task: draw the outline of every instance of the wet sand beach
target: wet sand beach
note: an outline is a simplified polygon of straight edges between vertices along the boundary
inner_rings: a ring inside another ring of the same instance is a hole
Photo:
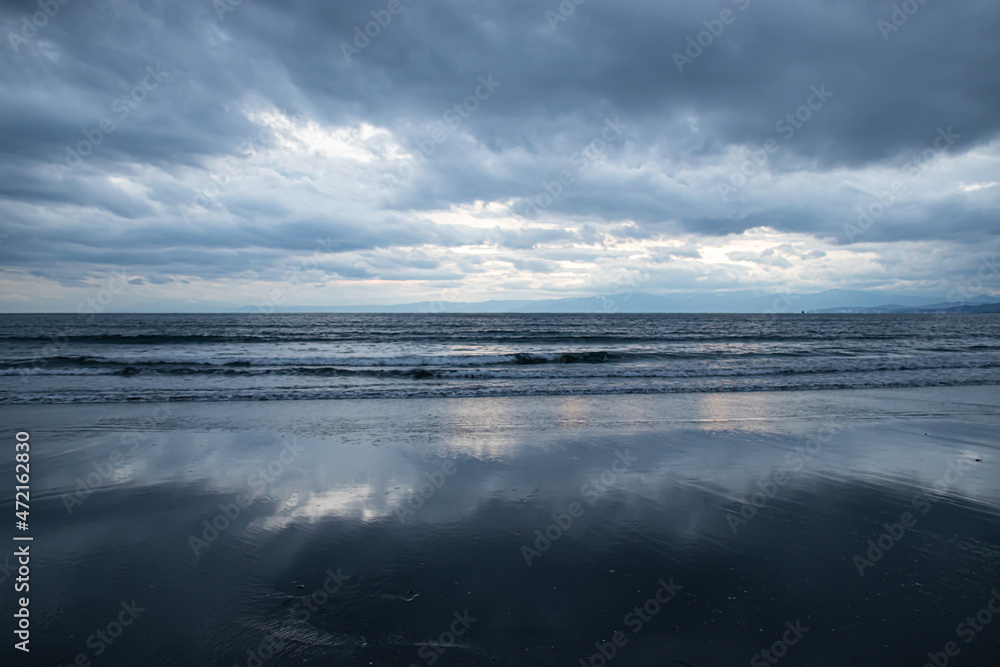
[[[1000,396],[995,386],[648,396],[592,396],[31,406],[0,406],[10,432],[28,431],[32,445],[31,664],[352,665],[766,665],[921,665],[946,656],[953,664],[996,664],[1000,631],[989,605],[1000,609],[1000,472],[997,442]],[[13,548],[0,553],[9,590]],[[13,512],[13,496],[5,487],[2,508]],[[13,476],[11,459],[3,459],[0,475]]]

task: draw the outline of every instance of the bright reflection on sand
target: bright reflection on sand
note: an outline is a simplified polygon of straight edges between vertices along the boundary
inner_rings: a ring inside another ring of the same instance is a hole
[[[251,523],[250,528],[268,531],[280,531],[298,522],[315,523],[327,518],[350,519],[366,522],[380,520],[392,514],[395,508],[401,505],[405,499],[404,489],[398,485],[385,492],[380,506],[375,506],[380,493],[371,483],[340,487],[322,492],[293,492],[278,508],[273,515],[260,518]]]

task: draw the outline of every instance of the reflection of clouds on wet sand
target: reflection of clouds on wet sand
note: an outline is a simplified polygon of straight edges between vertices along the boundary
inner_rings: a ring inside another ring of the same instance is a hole
[[[123,589],[144,590],[152,635],[115,647],[125,664],[146,664],[155,650],[190,664],[246,664],[247,653],[275,640],[273,663],[408,664],[454,611],[468,609],[478,619],[458,649],[442,654],[438,664],[563,664],[589,654],[631,607],[654,594],[658,577],[674,577],[685,586],[659,616],[615,655],[623,664],[658,665],[669,658],[695,664],[741,664],[774,641],[774,630],[793,618],[810,628],[807,651],[841,664],[895,664],[943,647],[959,615],[1000,579],[996,524],[1000,503],[996,415],[986,388],[972,388],[760,395],[415,401],[176,406],[176,429],[158,432],[157,444],[139,447],[137,464],[122,467],[87,502],[86,510],[67,517],[57,498],[91,462],[107,456],[118,440],[91,437],[92,406],[52,412],[28,406],[33,423],[52,423],[51,434],[37,428],[31,437],[47,442],[46,457],[39,459],[39,482],[52,492],[37,508],[46,519],[45,573],[62,597],[39,596],[38,611],[53,662],[72,649],[73,619],[61,609],[114,607]],[[190,531],[248,489],[248,480],[295,442],[297,453],[269,483],[266,496],[251,505],[196,559],[186,546]],[[912,506],[916,492],[938,499],[915,527],[860,578],[851,558]],[[753,520],[734,534],[726,518],[817,433],[829,434],[813,457],[791,472]],[[584,509],[542,556],[526,567],[520,549],[574,501]],[[303,621],[292,612],[300,598],[320,588],[331,566],[350,576],[335,595]],[[115,423],[126,425],[141,406],[116,406]],[[618,452],[627,452],[629,463],[608,474]],[[202,638],[178,647],[170,642],[178,633]],[[929,637],[923,652],[913,637]],[[962,657],[976,659],[974,645]]]

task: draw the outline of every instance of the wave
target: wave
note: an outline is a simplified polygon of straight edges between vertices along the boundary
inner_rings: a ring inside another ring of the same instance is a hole
[[[209,402],[314,400],[452,398],[596,395],[727,393],[786,391],[847,390],[886,388],[908,388],[962,386],[998,386],[1000,380],[984,380],[980,378],[916,379],[899,379],[876,377],[850,383],[844,379],[819,380],[807,383],[789,383],[757,381],[744,383],[658,386],[610,386],[572,387],[548,384],[525,387],[427,388],[387,388],[295,389],[210,391],[198,392],[160,391],[141,393],[117,391],[69,393],[49,392],[0,396],[0,405],[23,404]]]
[[[410,329],[397,331],[333,331],[321,334],[306,332],[273,332],[254,334],[213,334],[209,333],[171,334],[126,334],[112,333],[90,334],[69,334],[59,333],[31,335],[14,334],[0,335],[0,343],[30,343],[63,347],[82,344],[134,346],[164,345],[330,343],[378,342],[386,344],[412,342],[420,343],[451,342],[490,344],[599,344],[613,346],[624,345],[674,343],[823,343],[835,334],[837,341],[905,341],[939,340],[940,336],[930,333],[919,336],[907,331],[867,333],[819,330],[810,334],[748,333],[722,334],[717,332],[685,333],[658,332],[650,335],[621,334],[613,335],[570,334],[564,331],[517,333],[450,330],[446,335],[438,329],[420,333]],[[1000,349],[996,346],[983,346],[989,349]]]
[[[281,357],[234,361],[214,360],[162,359],[146,360],[132,357],[104,358],[89,356],[70,357],[58,356],[47,359],[0,364],[0,376],[27,375],[132,375],[152,373],[171,375],[209,374],[214,375],[416,375],[420,377],[443,377],[460,372],[465,377],[502,377],[503,368],[520,369],[508,377],[526,377],[524,367],[585,366],[654,368],[698,370],[713,365],[719,369],[724,364],[741,365],[758,373],[768,372],[759,368],[764,363],[773,372],[807,372],[820,368],[825,372],[860,370],[893,370],[965,367],[973,366],[987,368],[1000,366],[1000,361],[993,355],[980,353],[973,355],[952,354],[902,356],[892,355],[860,355],[838,351],[822,354],[813,351],[764,353],[738,352],[715,353],[707,352],[666,353],[652,352],[566,351],[543,353],[521,353],[494,355],[413,355],[374,357]],[[613,371],[602,371],[595,376],[609,375]]]
[[[372,357],[257,357],[253,360],[227,361],[216,359],[191,360],[182,357],[154,359],[135,357],[64,356],[60,355],[8,363],[0,365],[0,372],[6,371],[16,373],[20,368],[54,369],[88,367],[95,368],[113,366],[139,366],[151,368],[177,366],[187,366],[193,369],[202,368],[239,368],[285,366],[435,366],[466,365],[471,366],[504,364],[527,365],[554,363],[568,364],[581,363],[604,363],[634,358],[659,356],[654,354],[611,352],[607,351],[567,351],[547,353],[522,353],[482,355],[411,355]]]
[[[731,378],[833,374],[849,375],[863,373],[911,371],[989,370],[1000,368],[1000,360],[991,355],[974,358],[958,358],[947,356],[906,359],[890,358],[835,358],[800,360],[788,359],[783,362],[751,363],[734,359],[726,363],[690,359],[684,364],[675,359],[668,363],[652,363],[649,356],[640,363],[611,363],[603,356],[533,355],[530,359],[520,355],[510,355],[517,358],[497,357],[495,363],[485,363],[478,357],[476,363],[412,364],[299,365],[291,363],[280,365],[254,364],[244,361],[221,364],[179,364],[157,363],[128,365],[118,362],[86,363],[80,367],[20,368],[0,368],[0,376],[100,376],[141,377],[200,376],[237,379],[273,377],[332,378],[369,378],[389,381],[408,380],[521,380],[607,380],[626,379]]]
[[[277,317],[268,319],[190,315],[110,318],[86,327],[70,316],[65,327],[53,326],[54,319],[0,319],[0,377],[0,402],[99,402],[163,400],[278,400],[350,398],[744,391],[882,386],[930,386],[953,383],[1000,383],[1000,319],[987,317],[844,317],[770,319],[754,316],[633,318],[496,317],[447,318],[394,316],[346,318]]]

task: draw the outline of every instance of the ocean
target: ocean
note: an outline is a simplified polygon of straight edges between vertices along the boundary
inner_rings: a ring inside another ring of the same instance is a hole
[[[345,314],[201,315],[172,314],[8,315],[0,320],[0,375],[11,377],[0,389],[0,404],[402,398],[722,392],[950,386],[1000,383],[1000,318],[993,315],[778,315],[682,314],[618,315]]]
[[[989,315],[457,315],[447,314],[113,315],[10,315],[0,319],[0,422],[7,424],[7,453],[0,457],[0,504],[16,540],[0,548],[0,584],[10,592],[4,614],[29,610],[0,649],[0,665],[342,665],[547,667],[554,665],[662,667],[783,664],[819,667],[998,663],[994,610],[1000,599],[1000,317]],[[30,635],[30,655],[13,645]]]

